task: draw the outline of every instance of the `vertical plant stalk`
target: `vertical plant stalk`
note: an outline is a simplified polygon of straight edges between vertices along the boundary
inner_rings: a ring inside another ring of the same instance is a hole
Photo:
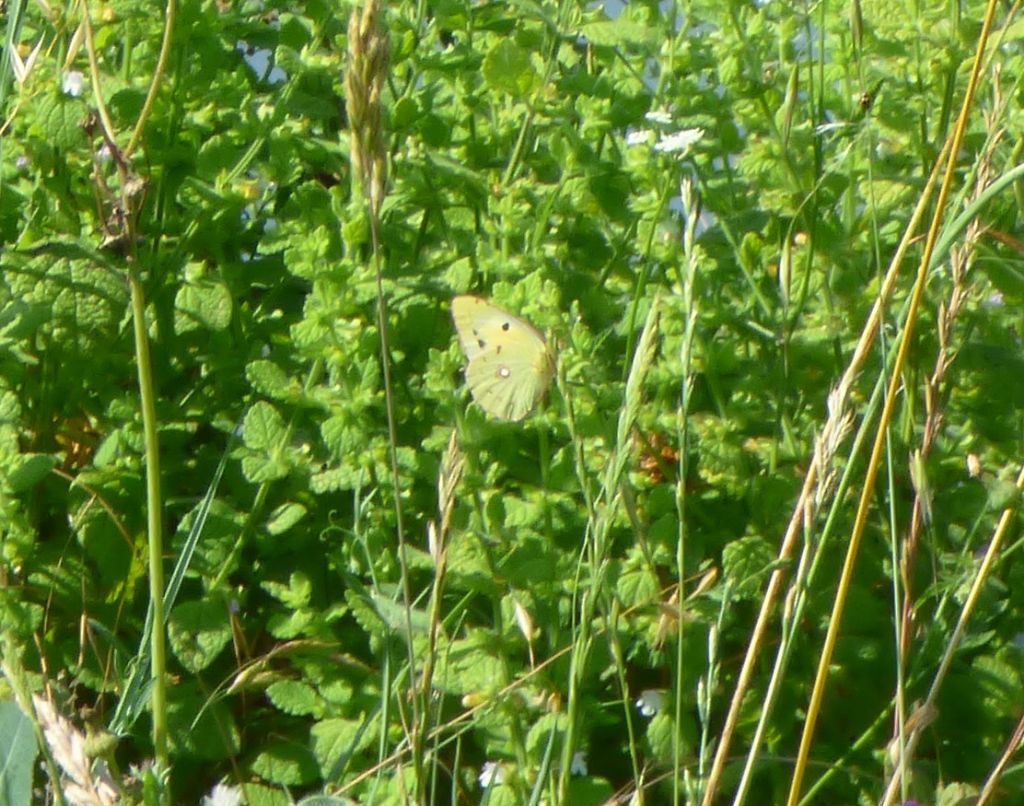
[[[160,481],[160,460],[154,387],[146,324],[144,293],[135,263],[129,262],[128,280],[130,288],[138,379],[143,422],[146,460],[147,523],[150,594],[153,617],[153,628],[151,638],[153,743],[158,770],[169,773],[167,742],[166,656],[166,624],[164,608],[164,576],[163,563],[162,505]]]
[[[608,566],[608,537],[621,502],[621,482],[630,454],[630,438],[642,400],[643,384],[654,358],[660,311],[660,301],[656,296],[652,301],[639,341],[635,350],[626,384],[625,396],[618,420],[615,446],[608,460],[600,494],[606,505],[591,510],[586,531],[591,577],[586,581],[579,607],[579,622],[570,659],[567,728],[561,758],[556,803],[567,803],[573,755],[575,751],[580,727],[580,691],[594,639],[594,618],[598,611]],[[585,467],[577,466],[582,485],[586,488]]]
[[[428,545],[435,567],[434,579],[430,594],[429,608],[428,649],[425,655],[420,686],[420,695],[424,703],[429,703],[435,670],[438,643],[443,621],[443,595],[447,569],[447,541],[456,499],[456,492],[463,473],[464,459],[458,442],[457,433],[452,431],[447,450],[443,458],[438,478],[438,511],[439,519],[428,524]],[[429,723],[426,713],[418,726],[419,735],[413,746],[426,747],[428,740]]]
[[[867,469],[835,600],[820,658],[791,782],[788,804],[794,806],[798,803],[818,715],[820,711],[829,668],[836,643],[861,539],[865,528],[879,466],[903,377],[903,372],[912,343],[917,317],[949,194],[953,183],[959,149],[962,142],[980,75],[985,50],[994,19],[996,3],[990,0],[978,42],[972,70],[948,155],[945,175],[940,189],[912,293],[908,312]],[[902,778],[896,774],[893,783]]]
[[[167,743],[166,648],[166,623],[164,601],[163,545],[159,442],[154,387],[145,312],[145,296],[135,256],[135,213],[141,200],[144,183],[130,173],[125,154],[119,151],[114,135],[113,125],[101,93],[99,64],[95,46],[88,3],[83,0],[82,21],[95,100],[104,136],[115,158],[120,182],[120,199],[111,221],[128,236],[127,278],[130,291],[137,371],[144,436],[146,472],[147,545],[153,626],[150,643],[152,686],[151,702],[153,725],[152,736],[157,769],[162,776],[170,773]],[[175,0],[168,0],[170,9],[164,32],[164,48],[169,51],[170,33],[173,27]],[[166,58],[166,52],[150,87],[149,107],[157,90]],[[140,116],[136,131],[140,132],[147,112]],[[98,186],[104,186],[97,173]]]
[[[345,76],[346,104],[350,127],[350,155],[354,182],[367,201],[370,223],[377,297],[377,318],[389,443],[389,456],[396,522],[397,550],[403,598],[413,724],[405,724],[406,735],[411,745],[411,756],[417,789],[415,802],[423,802],[426,784],[420,740],[426,734],[422,724],[426,709],[421,707],[421,691],[417,690],[418,675],[413,641],[411,584],[406,559],[400,476],[397,452],[397,433],[391,372],[387,307],[382,276],[381,229],[380,215],[387,184],[387,153],[384,143],[382,123],[382,97],[386,83],[390,52],[389,37],[380,24],[380,6],[378,0],[368,0],[361,13],[357,7],[351,14],[348,27],[348,63]],[[398,779],[401,785],[405,778],[399,772]]]
[[[699,297],[695,290],[700,257],[696,242],[696,229],[700,215],[700,201],[694,190],[692,181],[687,178],[680,182],[680,199],[686,214],[682,240],[685,262],[682,275],[679,279],[682,290],[682,307],[684,319],[684,331],[680,351],[681,375],[679,402],[676,413],[676,435],[678,450],[678,463],[675,496],[677,527],[676,575],[678,580],[676,621],[677,629],[676,643],[675,718],[676,729],[673,734],[674,800],[678,804],[680,795],[679,782],[684,779],[682,736],[679,726],[683,718],[683,696],[686,662],[686,597],[683,588],[687,573],[685,560],[688,535],[686,505],[686,481],[688,473],[689,432],[688,420],[693,382],[691,373],[693,349],[698,317]],[[708,719],[702,719],[698,765],[699,773],[703,773],[710,749]],[[709,677],[714,677],[715,658],[711,650],[718,642],[712,638],[717,628],[713,626],[709,639]],[[702,707],[708,703],[709,697],[697,706],[706,717],[711,709]],[[702,693],[708,695],[712,689],[705,685]]]
[[[904,692],[906,683],[905,672],[914,633],[915,613],[914,572],[922,528],[930,524],[931,500],[930,488],[925,480],[917,477],[926,473],[925,467],[941,429],[944,415],[941,392],[948,372],[955,359],[956,349],[953,345],[958,317],[969,292],[968,281],[977,241],[981,236],[983,228],[978,218],[973,218],[967,227],[962,245],[951,250],[949,265],[952,284],[947,303],[939,308],[937,326],[938,344],[934,367],[924,386],[925,422],[919,448],[911,458],[915,491],[910,526],[898,554],[899,580],[894,579],[894,592],[899,613],[895,634],[899,655],[894,701],[896,705],[894,732],[891,743],[898,751],[898,762],[893,774],[906,780],[906,738],[909,728]],[[991,133],[975,179],[973,201],[984,195],[988,182],[992,156],[1003,134],[992,115],[986,128]]]
[[[936,712],[935,702],[956,653],[966,632],[966,627],[981,595],[982,590],[1010,528],[1016,518],[1017,503],[1003,510],[991,541],[966,598],[956,626],[948,642],[937,672],[924,702],[916,711],[926,715]],[[903,779],[899,773],[912,756],[925,727],[930,723],[926,718],[907,735],[902,762],[898,765],[881,802],[881,806],[889,806],[895,801]],[[1018,492],[1024,492],[1024,466],[1022,466],[1015,483]],[[915,720],[912,714],[910,721]]]
[[[794,553],[799,538],[813,518],[813,510],[822,503],[814,501],[820,475],[829,472],[829,464],[823,450],[828,443],[818,440],[801,492],[787,527],[778,553],[777,566],[771,575],[732,695],[728,712],[720,737],[702,801],[703,806],[712,806],[730,750],[732,737],[739,721],[740,711],[755,669],[761,658],[761,651],[770,621],[787,575],[787,565]],[[890,265],[876,301],[868,318],[847,368],[836,387],[835,406],[830,408],[825,430],[838,428],[838,422],[845,418],[853,385],[869,355],[881,322],[883,312],[889,303],[895,290],[901,264],[927,208],[941,163],[949,148],[948,140],[935,164]]]

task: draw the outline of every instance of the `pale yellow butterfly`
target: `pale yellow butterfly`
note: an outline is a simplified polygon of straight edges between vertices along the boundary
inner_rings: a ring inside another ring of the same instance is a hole
[[[475,402],[489,414],[499,419],[517,421],[522,419],[533,410],[548,388],[555,371],[554,358],[542,334],[526,322],[479,297],[461,294],[452,300],[452,313],[455,326],[468,361],[466,372],[467,383]]]

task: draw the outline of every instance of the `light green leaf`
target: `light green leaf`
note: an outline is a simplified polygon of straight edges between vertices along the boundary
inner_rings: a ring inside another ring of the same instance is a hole
[[[756,598],[760,597],[766,572],[771,566],[775,557],[771,547],[766,541],[758,537],[744,537],[728,544],[723,551],[723,573],[725,578],[731,582],[733,596],[739,598]]]
[[[340,771],[335,768],[349,756],[370,746],[377,739],[378,731],[363,720],[333,718],[318,722],[311,730],[313,752],[319,764],[323,774],[327,778],[332,774],[337,775]]]
[[[529,54],[509,39],[503,39],[487,53],[482,69],[484,78],[492,89],[519,98],[526,96],[540,84],[540,78],[533,66]]]
[[[652,27],[633,21],[620,18],[615,20],[600,21],[586,24],[582,27],[582,33],[593,45],[616,47],[625,46],[642,47],[649,44],[652,40]]]
[[[286,427],[282,417],[271,404],[259,400],[250,408],[245,417],[243,427],[243,438],[246,446],[255,450],[271,451],[279,447],[285,437]]]
[[[284,370],[271,361],[263,360],[258,360],[250,363],[246,368],[246,378],[257,392],[270,398],[283,399],[293,396],[299,389],[298,384],[286,374]]]
[[[57,464],[56,458],[47,454],[20,454],[11,461],[10,468],[7,472],[7,485],[11,492],[17,493],[26,491],[37,484],[50,473]]]
[[[271,534],[277,536],[285,533],[304,518],[307,513],[306,506],[293,502],[280,505],[271,515],[267,524],[267,531]]]
[[[267,689],[267,695],[271,701],[279,710],[292,715],[311,715],[315,717],[322,715],[324,704],[314,688],[309,684],[296,680],[282,680],[271,684]]]
[[[187,284],[179,288],[175,300],[175,332],[180,334],[203,328],[214,331],[225,330],[230,324],[233,306],[230,292],[224,284],[213,280],[199,280]]]

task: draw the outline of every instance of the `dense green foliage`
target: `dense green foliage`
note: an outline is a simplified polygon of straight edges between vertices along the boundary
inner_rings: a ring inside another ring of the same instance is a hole
[[[153,105],[146,104],[166,20],[158,4],[96,2],[52,10],[9,0],[0,164],[0,623],[8,682],[54,695],[62,712],[118,736],[103,747],[133,799],[144,797],[135,766],[154,756],[148,698],[146,441],[139,371],[155,384],[167,574],[179,572],[168,623],[170,800],[194,803],[220,780],[244,789],[249,803],[276,803],[321,790],[373,802],[480,802],[484,763],[500,764],[488,803],[596,803],[640,785],[659,803],[674,789],[699,802],[769,574],[781,566],[791,580],[805,545],[815,560],[801,597],[776,603],[719,791],[735,792],[780,646],[787,663],[753,771],[751,803],[784,801],[878,419],[872,396],[900,342],[922,239],[913,244],[867,361],[843,400],[854,416],[838,440],[797,553],[775,562],[825,419],[827,397],[847,367],[896,248],[963,101],[984,7],[889,0],[811,5],[808,17],[787,3],[634,3],[613,13],[567,2],[394,2],[381,11],[390,46],[382,116],[389,177],[379,233],[392,397],[385,395],[371,213],[353,170],[345,87],[350,6],[281,1],[181,4]],[[833,658],[804,787],[824,803],[876,802],[891,772],[894,705],[909,713],[928,691],[1002,509],[1016,505],[1015,473],[1024,450],[1019,181],[975,201],[1018,161],[1024,55],[1013,36],[992,46],[961,150],[942,241],[932,264]],[[950,802],[949,782],[981,787],[1008,742],[1024,696],[1020,634],[1024,589],[1006,541],[937,699],[937,711],[908,765],[905,797]],[[522,423],[498,422],[467,401],[448,302],[456,293],[480,293],[548,333],[560,374],[541,408]],[[138,352],[129,276],[141,280],[149,355]],[[899,651],[900,600],[908,589],[914,618]],[[656,714],[635,705],[645,690],[664,694]],[[1009,773],[999,785],[1021,797],[1024,779]],[[589,768],[561,774],[578,752]],[[393,464],[386,406],[396,422]]]

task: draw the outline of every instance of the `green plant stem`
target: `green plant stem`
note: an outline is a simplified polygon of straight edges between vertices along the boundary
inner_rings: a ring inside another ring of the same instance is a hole
[[[150,598],[153,610],[153,627],[151,637],[151,669],[153,685],[151,698],[153,726],[152,733],[156,762],[159,771],[169,773],[167,738],[166,659],[166,626],[164,608],[164,591],[162,509],[160,482],[160,463],[155,396],[145,314],[145,299],[141,281],[134,264],[130,264],[128,277],[131,295],[136,358],[145,443]]]
[[[126,157],[134,151],[141,137],[146,122],[151,114],[154,102],[164,74],[170,54],[176,20],[177,0],[167,0],[165,8],[165,21],[160,53],[143,107],[139,115],[125,152]]]
[[[912,343],[919,309],[957,164],[957,155],[967,128],[967,122],[980,76],[986,44],[994,21],[996,4],[990,0],[976,50],[973,67],[948,155],[945,175],[937,197],[935,209],[912,292],[910,306],[879,424],[877,435],[868,465],[833,609],[821,654],[794,769],[788,799],[789,806],[796,806],[800,798],[800,792],[831,662],[861,540],[865,527],[883,449],[902,382],[902,377]],[[902,780],[902,776],[896,775],[890,785]]]

